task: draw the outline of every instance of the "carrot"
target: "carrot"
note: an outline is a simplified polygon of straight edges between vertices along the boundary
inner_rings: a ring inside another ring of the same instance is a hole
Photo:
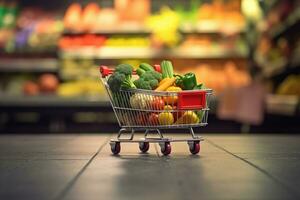
[[[159,86],[163,84],[165,82],[171,78],[165,78],[163,79],[159,82]]]
[[[167,80],[163,82],[165,83],[163,83],[156,88],[155,91],[164,91],[169,87],[174,84],[174,83],[176,79],[177,78],[170,78]]]

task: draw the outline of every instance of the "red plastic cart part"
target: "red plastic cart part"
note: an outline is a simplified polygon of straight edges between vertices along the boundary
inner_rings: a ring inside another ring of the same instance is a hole
[[[206,107],[206,92],[204,91],[184,91],[178,93],[178,109],[201,109]]]
[[[155,64],[154,67],[155,71],[159,72],[160,74],[161,72],[161,66],[159,64]]]
[[[109,75],[113,73],[115,70],[113,69],[108,68],[107,66],[101,65],[99,69],[100,69],[100,72],[103,78],[104,78]],[[161,73],[161,69],[160,65],[154,65],[155,72],[156,71]],[[133,74],[136,74],[136,72],[137,71],[133,70]]]

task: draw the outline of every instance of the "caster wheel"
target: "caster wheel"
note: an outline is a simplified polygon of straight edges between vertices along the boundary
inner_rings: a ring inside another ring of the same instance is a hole
[[[171,152],[171,144],[169,142],[165,142],[161,148],[161,150],[162,154],[166,156],[170,154]]]
[[[199,153],[200,151],[200,142],[198,141],[196,141],[191,144],[189,144],[189,149],[192,154],[194,154],[194,155]]]
[[[149,149],[149,145],[150,147],[149,142],[140,142],[139,144],[139,148],[142,153],[146,153]]]
[[[121,147],[120,142],[113,142],[115,143],[111,143],[111,150],[114,155],[116,155],[120,153]]]

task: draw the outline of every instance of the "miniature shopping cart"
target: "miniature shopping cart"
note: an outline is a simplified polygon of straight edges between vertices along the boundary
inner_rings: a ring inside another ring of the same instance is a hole
[[[100,70],[102,77],[101,79],[106,89],[109,96],[111,105],[113,109],[120,127],[117,138],[110,141],[112,154],[119,154],[122,142],[138,143],[141,152],[146,153],[149,149],[149,143],[158,143],[161,149],[162,154],[167,155],[171,153],[171,142],[187,142],[191,153],[194,154],[198,154],[200,150],[200,142],[203,141],[202,137],[197,136],[194,134],[193,127],[199,127],[206,126],[207,122],[209,107],[209,102],[212,91],[211,89],[193,90],[177,92],[158,92],[150,90],[135,89],[125,90],[121,90],[116,93],[112,92],[107,82],[109,75],[113,73],[113,70],[101,65]],[[161,131],[164,129],[189,129],[192,138],[184,139],[173,139],[164,137]],[[144,138],[138,139],[139,140],[134,139],[134,133],[138,131],[144,131]],[[152,132],[157,133],[156,137],[151,137],[148,135]],[[124,137],[125,133],[130,136]]]

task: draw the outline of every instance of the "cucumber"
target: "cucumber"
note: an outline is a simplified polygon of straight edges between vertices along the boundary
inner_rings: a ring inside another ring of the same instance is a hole
[[[145,70],[144,70],[140,68],[139,67],[136,71],[137,75],[140,76],[145,73]]]
[[[146,71],[154,71],[154,68],[150,65],[147,63],[141,63],[139,67],[140,68]]]

